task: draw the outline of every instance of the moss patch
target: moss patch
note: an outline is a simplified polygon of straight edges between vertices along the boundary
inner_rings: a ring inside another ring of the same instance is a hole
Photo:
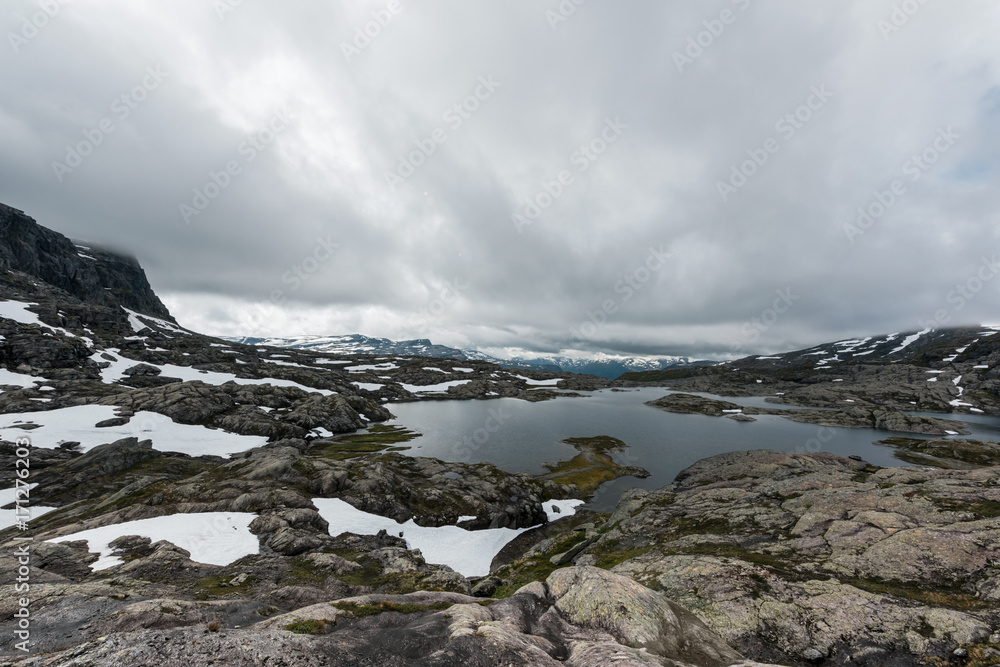
[[[965,611],[984,609],[990,607],[987,602],[963,591],[957,586],[932,586],[928,584],[913,584],[887,581],[878,579],[846,579],[842,582],[872,593],[887,595],[914,600],[933,607],[942,607],[956,610]]]
[[[284,626],[284,629],[297,634],[321,635],[326,633],[326,625],[334,622],[320,619],[295,622]]]
[[[364,433],[358,433],[341,437],[332,442],[324,442],[322,447],[310,453],[316,456],[336,460],[343,460],[356,457],[365,454],[387,451],[401,451],[406,448],[393,446],[421,436],[421,434],[397,425],[374,424]]]
[[[581,452],[569,461],[542,464],[550,473],[538,476],[542,479],[576,487],[584,498],[590,498],[603,483],[625,476],[649,477],[649,472],[641,468],[616,464],[607,452],[622,451],[627,445],[620,440],[609,436],[586,437],[572,438],[561,441],[575,448]]]
[[[938,508],[945,511],[970,513],[977,519],[984,519],[1000,517],[1000,502],[992,500],[984,500],[971,502],[967,502],[952,498],[943,498],[925,494],[924,496]]]
[[[228,575],[211,575],[203,577],[197,581],[195,585],[197,592],[203,595],[198,599],[206,599],[209,597],[225,597],[229,595],[238,595],[242,594],[250,588],[253,584],[257,582],[257,578],[252,576],[246,577],[240,584],[230,585],[229,583],[237,576],[229,573]]]
[[[412,603],[396,603],[389,601],[384,601],[369,605],[361,605],[349,602],[334,602],[329,604],[334,607],[351,613],[356,617],[363,617],[381,614],[387,612],[393,612],[407,614],[422,612],[443,610],[451,607],[454,603],[444,602],[433,603],[428,605]]]

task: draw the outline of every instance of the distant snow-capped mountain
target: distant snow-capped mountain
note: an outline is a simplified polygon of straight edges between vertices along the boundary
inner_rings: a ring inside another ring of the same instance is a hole
[[[312,336],[263,338],[253,337],[231,337],[227,339],[241,344],[292,348],[339,354],[373,354],[419,356],[465,360],[482,360],[512,369],[562,371],[613,378],[627,372],[659,370],[696,363],[687,357],[634,357],[572,351],[566,354],[546,355],[521,349],[486,352],[472,349],[462,349],[433,344],[429,339],[417,339],[401,341],[353,334],[338,336]]]

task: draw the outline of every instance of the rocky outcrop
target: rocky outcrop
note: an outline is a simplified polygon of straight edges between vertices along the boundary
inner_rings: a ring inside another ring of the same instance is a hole
[[[956,471],[903,468],[880,469],[858,461],[822,454],[809,455],[758,451],[724,454],[700,462],[680,474],[675,484],[659,491],[629,491],[599,532],[599,538],[576,555],[574,563],[595,562],[665,594],[689,609],[744,654],[767,661],[820,661],[835,665],[911,665],[935,655],[945,659],[956,649],[982,648],[1000,625],[1000,574],[994,565],[1000,558],[1000,483],[996,468]],[[542,560],[527,558],[497,570],[497,575],[510,581]]]
[[[456,593],[419,592],[406,595],[365,595],[321,602],[261,621],[246,629],[234,628],[223,619],[248,616],[255,610],[244,603],[223,602],[203,603],[165,599],[136,602],[118,609],[108,621],[110,634],[66,652],[28,658],[20,665],[64,664],[66,660],[95,665],[132,664],[188,665],[194,656],[212,656],[213,661],[227,665],[279,664],[288,666],[419,665],[490,667],[497,665],[604,667],[608,665],[676,667],[752,666],[692,614],[669,599],[628,579],[594,567],[560,569],[545,582],[528,585],[507,599],[488,603]]]
[[[869,405],[832,410],[793,410],[774,408],[746,407],[727,401],[684,393],[673,393],[645,404],[670,412],[716,416],[726,415],[745,421],[751,415],[777,415],[793,421],[842,428],[865,428],[899,432],[937,435],[970,433],[961,422],[938,418],[914,415]]]
[[[0,204],[0,269],[20,271],[65,291],[88,304],[109,307],[121,305],[133,310],[172,321],[169,312],[152,290],[143,270],[135,259],[91,246],[86,247],[75,244],[63,235],[43,227],[19,210]]]
[[[1000,465],[1000,442],[965,439],[919,439],[899,437],[889,437],[875,443],[896,448],[895,456],[901,460],[920,465],[928,465],[941,468],[965,469]]]

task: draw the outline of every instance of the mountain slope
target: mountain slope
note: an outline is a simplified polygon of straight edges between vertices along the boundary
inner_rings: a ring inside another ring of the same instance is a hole
[[[74,295],[85,303],[101,306],[121,305],[139,312],[172,321],[170,313],[153,291],[143,270],[135,259],[95,247],[76,244],[63,235],[43,227],[19,210],[0,203],[0,269],[19,271]]]
[[[984,326],[921,331],[839,341],[782,354],[750,357],[703,367],[626,374],[620,379],[625,382],[648,383],[668,383],[671,388],[731,395],[779,396],[779,402],[813,407],[868,408],[875,406],[901,411],[957,412],[998,415],[1000,410],[1000,328]]]

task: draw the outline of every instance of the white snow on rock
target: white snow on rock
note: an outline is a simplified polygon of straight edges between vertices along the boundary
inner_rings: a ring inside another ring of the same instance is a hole
[[[371,391],[379,391],[385,386],[381,384],[358,382],[352,383],[361,389]]]
[[[577,507],[585,503],[583,500],[571,499],[567,500],[550,500],[543,503],[543,509],[546,513],[548,520],[551,522],[561,518],[574,515]]]
[[[474,372],[474,368],[457,367],[453,367],[453,371],[468,373]]]
[[[268,438],[261,436],[244,436],[202,426],[179,424],[164,415],[143,411],[135,414],[126,425],[96,429],[95,423],[116,417],[114,406],[87,405],[39,412],[0,414],[0,437],[11,442],[20,437],[30,437],[33,446],[51,449],[64,442],[80,442],[83,451],[127,437],[152,440],[154,449],[198,456],[207,454],[225,456],[245,451],[266,444]],[[30,430],[19,429],[17,425],[32,423],[41,427]]]
[[[137,318],[142,318],[149,322],[152,322],[159,327],[173,332],[187,335],[189,332],[168,321],[162,319],[147,315],[122,307],[125,312],[129,314],[131,324],[134,317],[137,323],[144,328],[148,326],[144,324]],[[133,323],[133,329],[137,325]]]
[[[16,373],[0,367],[0,386],[8,385],[11,386],[17,386],[25,388],[29,388],[33,387],[35,383],[47,381],[43,378],[36,378],[29,375]]]
[[[0,530],[17,525],[18,518],[29,520],[37,518],[58,508],[31,504],[30,490],[38,485],[30,483],[27,487],[29,495],[21,502],[23,508],[19,517],[16,508],[8,509],[0,509]],[[0,508],[14,502],[18,496],[19,489],[12,488],[8,489],[0,489]]]
[[[129,323],[135,333],[139,333],[144,330],[149,328],[149,326],[140,321],[134,312],[124,308],[123,309],[127,314]]]
[[[39,319],[38,315],[28,310],[28,306],[37,305],[37,304],[9,300],[7,301],[0,301],[0,318],[9,319],[22,324],[38,324],[42,326],[46,326]]]
[[[311,393],[319,393],[326,396],[335,395],[334,391],[309,387],[293,381],[273,378],[241,378],[231,373],[216,372],[169,364],[151,364],[123,357],[118,349],[109,349],[94,354],[90,358],[97,363],[111,363],[108,367],[101,370],[102,381],[107,384],[112,384],[126,377],[124,371],[140,363],[146,363],[161,370],[162,376],[178,378],[184,381],[200,381],[217,387],[231,381],[241,385],[260,385],[269,384],[276,387],[295,387]],[[102,353],[114,357],[113,362],[103,358]]]
[[[350,367],[345,367],[350,373],[362,373],[371,370],[391,370],[399,368],[398,366],[390,362],[376,365],[362,365]],[[338,362],[328,362],[331,363],[340,363]]]
[[[556,378],[544,380],[538,380],[518,375],[513,376],[524,381],[529,385],[536,386],[556,386],[562,378]]]
[[[455,380],[431,385],[415,385],[400,383],[400,386],[412,393],[429,393],[446,392],[450,387],[468,384],[471,380]]]
[[[88,540],[88,551],[100,553],[100,558],[89,566],[95,571],[107,569],[124,562],[113,554],[109,544],[120,536],[137,535],[150,538],[153,542],[165,540],[189,552],[192,561],[201,563],[225,566],[245,556],[259,553],[258,538],[249,531],[249,524],[258,516],[253,513],[223,512],[183,513],[138,520],[91,529],[46,541],[56,543],[79,540]]]
[[[492,560],[507,543],[528,529],[516,529],[502,528],[470,531],[456,526],[420,527],[411,520],[401,524],[392,519],[361,511],[340,499],[332,498],[314,498],[313,502],[320,514],[330,525],[330,534],[335,536],[347,532],[363,535],[374,535],[384,529],[391,535],[401,535],[406,540],[408,548],[420,550],[427,563],[446,565],[465,577],[488,575]],[[584,502],[579,500],[559,500],[542,503],[550,520],[570,516],[575,513],[575,507]],[[561,511],[553,512],[552,506],[558,507]]]
[[[28,310],[28,306],[34,306],[39,304],[8,300],[6,301],[0,301],[0,318],[5,319],[9,319],[22,324],[36,324],[52,332],[60,333],[68,337],[79,338],[85,341],[91,347],[93,347],[93,341],[87,337],[79,336],[63,328],[50,326],[41,321],[38,315]]]
[[[910,345],[914,342],[920,337],[932,331],[933,330],[929,328],[909,336],[905,338],[902,344],[898,347],[892,350],[889,354],[893,354],[901,351]]]

